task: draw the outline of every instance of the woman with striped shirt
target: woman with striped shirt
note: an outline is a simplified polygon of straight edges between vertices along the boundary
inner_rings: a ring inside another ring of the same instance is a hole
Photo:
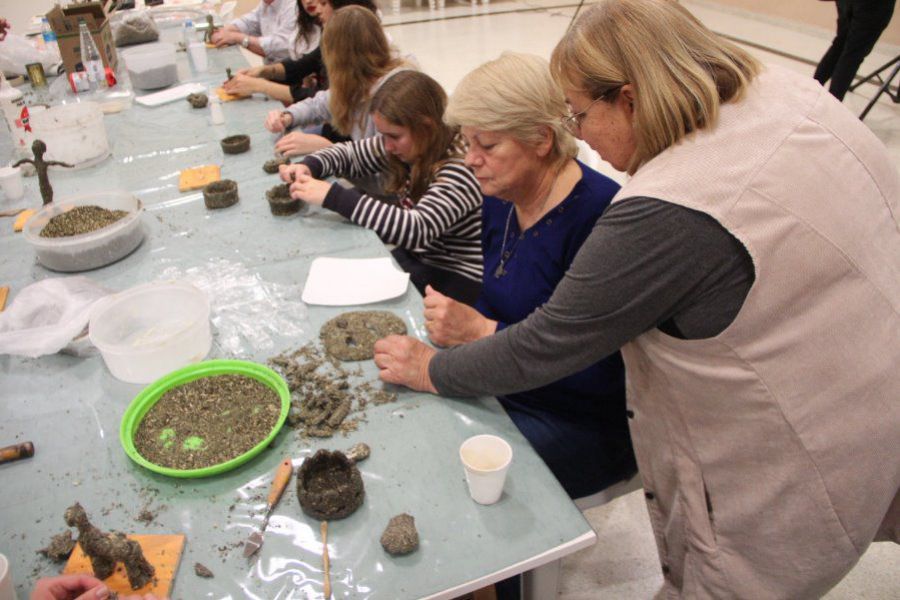
[[[402,268],[410,273],[413,283],[423,295],[427,285],[460,302],[472,303],[479,296],[482,275],[481,230],[481,192],[477,181],[463,163],[463,152],[457,130],[444,124],[442,118],[447,98],[441,86],[429,76],[417,71],[400,71],[388,79],[374,95],[369,108],[378,135],[357,141],[338,144],[307,156],[300,164],[282,166],[281,176],[286,181],[292,181],[291,196],[330,209],[377,233],[383,241],[398,246],[391,252]],[[383,176],[385,190],[400,198],[396,203],[385,202],[355,189],[348,189],[320,180],[327,176],[361,178],[375,175]]]

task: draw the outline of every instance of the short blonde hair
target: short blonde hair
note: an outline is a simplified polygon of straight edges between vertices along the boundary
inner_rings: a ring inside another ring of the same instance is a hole
[[[636,149],[627,169],[631,175],[643,164],[693,131],[715,125],[720,104],[739,100],[760,69],[759,63],[746,52],[711,32],[675,0],[600,0],[581,16],[554,49],[551,60],[551,73],[560,86],[598,98],[607,95],[606,101],[613,101],[620,87],[630,83],[634,89],[635,100],[634,126]]]
[[[534,55],[509,52],[504,52],[499,58],[481,65],[462,79],[451,96],[443,118],[450,127],[469,127],[508,134],[526,145],[536,145],[544,139],[545,127],[552,132],[553,143],[548,159],[559,164],[577,155],[577,148],[573,138],[561,125],[560,119],[567,111],[564,97],[551,78],[547,60]]]

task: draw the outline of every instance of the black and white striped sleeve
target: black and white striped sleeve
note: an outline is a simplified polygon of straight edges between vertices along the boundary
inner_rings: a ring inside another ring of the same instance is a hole
[[[356,223],[375,231],[384,242],[397,245],[413,251],[422,250],[450,229],[469,219],[480,219],[481,193],[477,180],[460,160],[452,160],[444,164],[436,173],[433,181],[419,200],[412,208],[405,208],[384,202],[354,190],[343,190],[334,185],[325,200],[324,206],[346,216]]]
[[[360,140],[340,143],[318,151],[304,158],[301,162],[309,167],[315,177],[320,178],[331,176],[358,178],[381,173],[387,165],[387,154],[384,148],[382,136],[378,135]]]

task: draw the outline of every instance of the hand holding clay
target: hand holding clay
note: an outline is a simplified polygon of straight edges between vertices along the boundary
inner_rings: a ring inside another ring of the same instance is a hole
[[[109,588],[98,579],[88,575],[75,574],[53,577],[46,577],[38,580],[32,593],[31,600],[102,600],[112,597]],[[118,596],[119,600],[161,600],[151,594],[141,595]]]
[[[287,134],[277,141],[275,145],[275,151],[287,157],[293,156],[310,154],[320,149],[325,145],[331,144],[324,138],[317,135],[296,131]]]
[[[210,38],[217,48],[240,43],[244,39],[244,34],[236,30],[230,30],[225,28],[215,31]]]
[[[321,206],[330,189],[332,184],[321,180],[316,179],[308,175],[301,174],[297,174],[293,183],[290,187],[291,197],[314,205]]]
[[[478,340],[493,334],[496,330],[497,322],[486,318],[473,308],[446,296],[435,290],[429,284],[426,288],[426,295],[424,299],[424,306],[425,326],[431,341],[440,346],[449,347]]]
[[[312,174],[308,166],[304,164],[286,164],[279,167],[279,174],[283,182],[291,183],[295,181],[297,177],[301,176],[312,177]]]
[[[284,131],[293,124],[293,119],[291,115],[280,110],[273,110],[268,113],[265,123],[265,128],[272,133],[279,133]]]
[[[411,337],[393,335],[382,339],[375,343],[374,350],[374,360],[380,371],[379,376],[383,381],[406,386],[414,390],[430,392],[434,394],[438,393],[430,379],[428,368],[431,358],[437,353],[434,349]]]
[[[230,79],[223,83],[222,87],[224,91],[230,94],[243,96],[247,96],[251,95],[255,92],[262,92],[261,79],[244,75],[239,72]]]

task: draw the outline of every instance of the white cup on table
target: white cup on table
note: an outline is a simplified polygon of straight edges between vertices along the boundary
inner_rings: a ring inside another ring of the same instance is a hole
[[[7,557],[0,553],[0,600],[17,600],[17,598],[10,571],[10,566]]]
[[[13,201],[21,199],[24,195],[24,188],[21,170],[19,167],[13,167],[7,166],[5,167],[0,167],[0,186],[7,201]]]
[[[478,503],[488,505],[496,502],[501,498],[507,472],[512,458],[512,448],[506,441],[499,437],[492,435],[477,435],[466,440],[460,447],[459,454],[465,470],[466,479],[470,495]]]
[[[194,68],[197,72],[208,72],[208,59],[206,46],[204,42],[196,41],[190,43],[188,46],[188,52]]]

